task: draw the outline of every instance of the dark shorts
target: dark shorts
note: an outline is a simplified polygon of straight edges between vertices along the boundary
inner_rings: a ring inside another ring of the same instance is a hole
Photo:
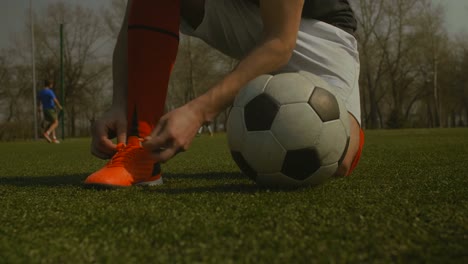
[[[55,109],[44,109],[44,116],[45,120],[49,122],[53,122],[57,120],[57,113]]]

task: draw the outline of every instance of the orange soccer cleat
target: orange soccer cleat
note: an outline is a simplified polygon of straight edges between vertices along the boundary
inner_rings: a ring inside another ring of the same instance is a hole
[[[98,171],[92,174],[85,180],[84,184],[88,186],[101,187],[127,187],[135,185],[144,185],[148,186],[159,185],[163,183],[160,171],[160,164],[153,161],[147,151],[143,149],[139,138],[135,136],[130,136],[127,140],[127,145],[120,143],[117,146],[118,151],[104,167]]]

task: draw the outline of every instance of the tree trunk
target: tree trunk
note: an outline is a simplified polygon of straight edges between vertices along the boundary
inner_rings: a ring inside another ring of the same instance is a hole
[[[71,132],[71,136],[74,137],[76,136],[76,123],[75,125],[76,117],[76,113],[75,108],[76,107],[72,106],[70,114],[70,124]]]
[[[372,90],[374,89],[369,89],[370,112],[369,115],[370,127],[371,129],[375,129],[379,128],[379,110],[376,97],[375,95],[375,91]]]
[[[427,109],[427,127],[432,128],[434,127],[434,120],[431,108],[429,101],[426,103]]]
[[[465,105],[465,113],[463,121],[463,126],[468,127],[468,101]]]
[[[438,59],[434,58],[433,65],[434,69],[433,78],[433,90],[434,110],[434,127],[440,127],[442,126],[441,119],[441,114],[439,101],[438,72],[438,67],[437,60]]]

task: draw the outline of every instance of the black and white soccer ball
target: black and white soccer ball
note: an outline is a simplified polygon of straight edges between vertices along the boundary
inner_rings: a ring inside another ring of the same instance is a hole
[[[270,187],[299,187],[319,184],[330,178],[337,170],[348,148],[350,131],[348,114],[344,103],[334,95],[330,86],[319,77],[307,72],[302,71],[291,73],[283,73],[275,75],[263,75],[251,81],[240,91],[235,100],[227,121],[227,128],[228,144],[233,158],[243,173],[260,185]]]

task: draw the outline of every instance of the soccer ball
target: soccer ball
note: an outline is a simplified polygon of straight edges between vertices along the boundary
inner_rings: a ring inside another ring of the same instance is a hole
[[[332,88],[320,78],[308,72],[300,71],[291,73],[283,73],[275,75],[262,75],[248,83],[238,94],[230,111],[227,122],[227,131],[228,143],[232,157],[243,173],[260,185],[270,187],[300,187],[319,184],[330,178],[336,171],[344,158],[349,142],[350,131],[348,114],[344,103],[332,93]]]

